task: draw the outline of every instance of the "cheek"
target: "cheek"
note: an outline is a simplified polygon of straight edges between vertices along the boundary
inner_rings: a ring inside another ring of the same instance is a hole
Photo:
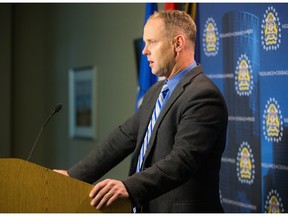
[[[162,55],[160,59],[162,63],[166,65],[170,62],[173,61],[174,54],[172,54],[174,53],[168,50],[163,50]]]
[[[166,65],[172,60],[173,60],[174,55],[174,51],[172,47],[167,45],[165,46],[160,46],[154,50],[153,55],[154,53],[154,59],[160,67],[162,67]]]

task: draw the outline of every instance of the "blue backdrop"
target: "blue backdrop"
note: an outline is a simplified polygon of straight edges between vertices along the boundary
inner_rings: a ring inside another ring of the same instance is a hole
[[[220,188],[221,201],[226,212],[269,212],[278,213],[288,212],[288,88],[288,4],[282,3],[271,4],[265,3],[224,3],[210,4],[200,3],[199,7],[200,55],[200,61],[206,73],[217,85],[225,97],[229,111],[229,122],[227,138],[227,145],[222,160]]]

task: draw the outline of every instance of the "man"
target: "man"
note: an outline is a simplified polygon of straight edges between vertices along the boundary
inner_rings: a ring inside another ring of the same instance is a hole
[[[157,12],[150,17],[145,26],[143,38],[145,43],[142,53],[147,56],[153,75],[164,76],[166,80],[160,81],[151,87],[146,94],[138,111],[130,118],[111,133],[103,143],[98,146],[85,158],[68,170],[69,172],[58,170],[59,172],[90,183],[94,182],[127,156],[134,152],[128,177],[122,181],[107,179],[95,185],[90,193],[91,205],[99,209],[109,205],[118,199],[130,199],[136,212],[223,212],[219,197],[219,174],[221,159],[225,146],[228,115],[224,99],[214,84],[204,75],[201,65],[197,65],[194,59],[194,52],[196,32],[196,27],[191,17],[184,12],[174,10]],[[165,99],[160,103],[158,97],[165,83]],[[159,103],[163,108],[159,111]]]

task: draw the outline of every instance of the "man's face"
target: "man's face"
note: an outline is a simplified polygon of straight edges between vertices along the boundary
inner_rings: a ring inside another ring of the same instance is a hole
[[[151,70],[154,75],[161,76],[169,77],[170,74],[175,63],[175,55],[174,46],[172,40],[168,38],[165,32],[164,25],[163,21],[159,18],[155,18],[148,21],[145,26],[144,29],[143,39],[145,43],[145,46],[142,52],[142,54],[147,56]]]

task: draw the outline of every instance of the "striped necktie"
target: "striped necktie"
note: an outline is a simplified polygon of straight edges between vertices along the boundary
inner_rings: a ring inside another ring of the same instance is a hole
[[[160,113],[166,96],[169,90],[168,87],[167,82],[166,80],[162,88],[156,103],[155,106],[154,110],[149,123],[148,127],[146,131],[145,137],[138,157],[138,161],[137,165],[136,172],[140,172],[142,168],[142,164],[144,159],[146,150],[148,147],[149,142],[152,132],[153,128]]]

